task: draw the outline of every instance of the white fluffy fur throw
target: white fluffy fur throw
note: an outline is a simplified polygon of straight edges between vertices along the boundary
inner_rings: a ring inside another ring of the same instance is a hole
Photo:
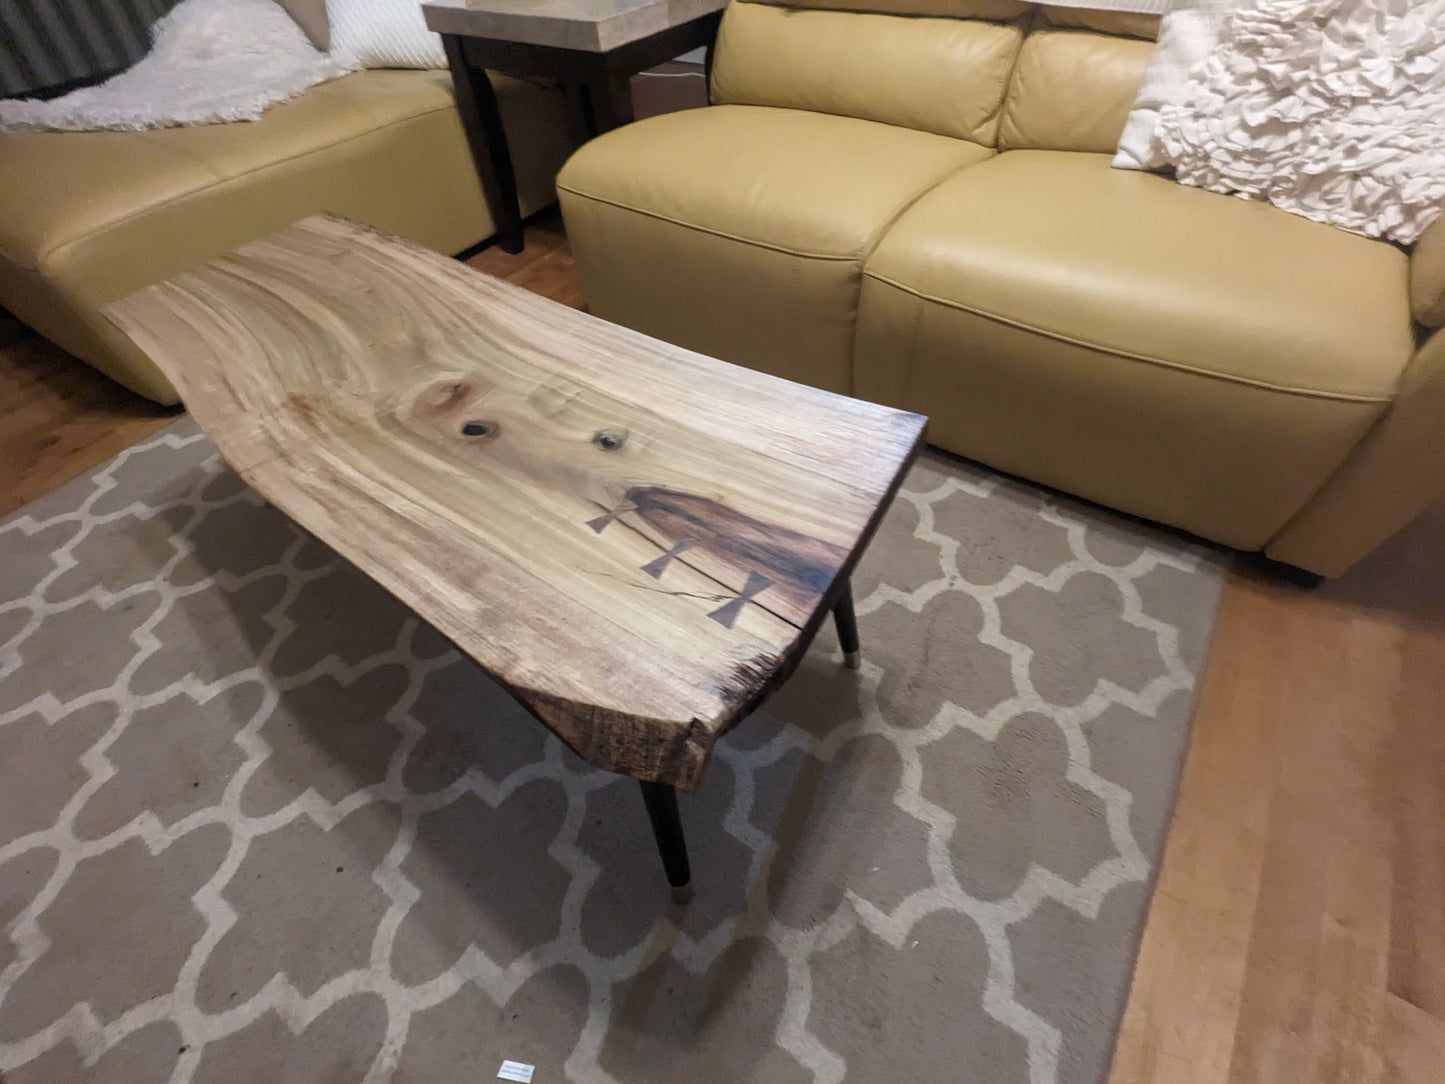
[[[185,0],[153,26],[153,49],[138,64],[97,86],[84,88],[48,101],[0,101],[0,129],[127,130],[257,119],[267,107],[292,97],[311,86],[347,73],[349,66],[315,50],[299,27],[274,0]]]
[[[1162,106],[1156,137],[1164,159],[1175,166],[1180,181],[1209,189],[1264,199],[1283,209],[1365,235],[1412,244],[1445,208],[1445,0],[1243,0],[1224,18],[1213,54],[1192,74],[1182,99]]]

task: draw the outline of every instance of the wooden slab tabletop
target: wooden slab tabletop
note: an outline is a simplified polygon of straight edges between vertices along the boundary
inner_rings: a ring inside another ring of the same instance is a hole
[[[427,250],[341,219],[318,215],[109,306],[107,314],[155,360],[228,462],[256,490],[433,624],[590,763],[612,771],[693,789],[717,739],[791,673],[922,443],[924,418],[791,383],[688,352],[547,301]]]

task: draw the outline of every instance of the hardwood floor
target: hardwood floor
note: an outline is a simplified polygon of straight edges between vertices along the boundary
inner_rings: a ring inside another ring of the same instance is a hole
[[[1445,507],[1437,506],[1345,577],[1311,593],[1242,573],[1228,583],[1200,698],[1188,760],[1116,1054],[1112,1084],[1300,1081],[1422,1083],[1445,1080],[1445,684]]]
[[[1375,1084],[1423,1084],[1445,1080],[1445,564],[1445,510],[1439,505],[1343,579],[1308,592],[1241,570],[1226,587],[1178,801],[1111,1077],[1112,1084]],[[0,514],[85,470],[175,416],[128,394],[5,317],[0,317]],[[559,220],[554,217],[529,228],[527,250],[517,256],[486,249],[471,264],[578,308],[582,296]]]
[[[159,407],[104,377],[32,332],[7,312],[0,310],[0,516],[5,514],[96,465],[176,418],[180,411]]]
[[[583,296],[559,215],[554,211],[526,229],[526,246],[523,252],[515,255],[509,254],[497,247],[488,248],[466,261],[473,267],[509,281],[550,299],[577,309],[584,308]]]

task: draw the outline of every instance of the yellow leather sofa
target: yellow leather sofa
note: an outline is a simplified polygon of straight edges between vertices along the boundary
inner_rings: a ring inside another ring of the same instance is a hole
[[[932,443],[1003,470],[1324,575],[1337,576],[1445,492],[1445,330],[1445,241],[1443,221],[1410,253],[1256,204],[1179,185],[1164,177],[1112,169],[1109,163],[1153,45],[1157,19],[1003,0],[736,0],[726,12],[715,49],[709,108],[650,119],[607,134],[578,150],[557,179],[566,224],[587,300],[595,314],[730,361],[930,415]]]
[[[130,132],[4,132],[0,143],[0,304],[40,333],[131,389],[160,403],[174,404],[177,394],[150,359],[98,312],[102,306],[153,282],[316,211],[331,211],[453,254],[495,232],[452,98],[451,79],[446,71],[368,70],[318,85],[251,122]],[[562,91],[497,76],[494,80],[511,142],[524,214],[555,201],[554,176],[570,150]]]

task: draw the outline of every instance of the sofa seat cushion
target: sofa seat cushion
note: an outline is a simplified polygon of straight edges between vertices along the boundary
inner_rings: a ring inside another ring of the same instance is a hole
[[[163,402],[175,402],[174,391],[144,355],[97,312],[101,305],[315,211],[333,211],[444,251],[456,252],[490,234],[492,226],[454,106],[448,74],[440,71],[364,71],[318,86],[270,110],[257,122],[126,132],[16,132],[0,134],[0,175],[6,178],[7,198],[0,219],[0,301],[42,334],[141,393]],[[549,202],[553,173],[568,151],[562,94],[518,81],[499,79],[499,99],[513,129],[520,188],[530,210]]]
[[[1138,514],[1200,531],[1240,548],[1258,548],[1321,485],[1392,398],[1413,349],[1405,254],[1389,246],[1288,215],[1268,207],[1177,185],[1159,176],[1110,169],[1108,155],[1013,150],[952,177],[915,204],[887,234],[867,264],[856,364],[858,394],[933,414],[930,438],[955,451]]]
[[[853,330],[863,262],[890,224],[921,195],[956,171],[991,156],[992,151],[970,142],[848,117],[756,106],[718,106],[658,116],[608,133],[578,150],[557,179],[568,231],[587,301],[595,314],[689,348],[834,390],[848,391]]]

